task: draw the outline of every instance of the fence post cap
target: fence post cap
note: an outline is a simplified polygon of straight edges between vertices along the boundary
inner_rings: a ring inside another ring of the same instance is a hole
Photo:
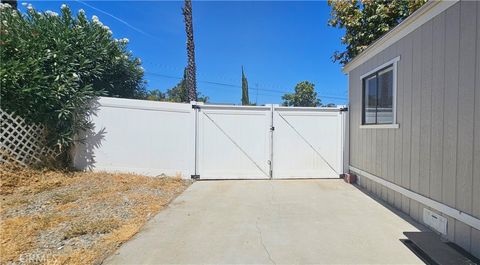
[[[197,105],[203,105],[206,103],[202,102],[194,101],[190,101],[190,103],[192,106]]]

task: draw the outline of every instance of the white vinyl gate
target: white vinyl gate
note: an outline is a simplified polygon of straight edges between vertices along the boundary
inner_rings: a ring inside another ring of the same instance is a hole
[[[205,105],[197,103],[188,104],[112,98],[102,97],[96,104],[97,111],[91,118],[95,128],[78,137],[84,138],[83,143],[76,146],[74,161],[75,167],[80,170],[89,169],[98,171],[123,172],[154,176],[164,175],[209,179],[261,179],[310,178],[337,178],[347,170],[348,145],[344,141],[349,138],[344,134],[348,132],[346,119],[348,112],[340,108],[319,108],[283,107],[276,105],[252,106]]]
[[[271,142],[270,132],[271,118],[271,107],[257,107],[223,106],[205,105],[200,107],[197,113],[197,138],[197,157],[198,173],[201,179],[266,179],[270,178],[270,166],[269,166]]]
[[[303,108],[281,107],[274,107],[273,116],[273,122],[275,129],[273,135],[273,178],[279,179],[288,178],[338,178],[343,172],[343,113],[339,109],[323,108]]]
[[[346,112],[339,108],[297,108],[274,106],[232,106],[198,105],[197,118],[196,174],[201,179],[266,179],[273,178],[277,179],[296,178],[337,178],[343,173],[344,161],[344,138]]]

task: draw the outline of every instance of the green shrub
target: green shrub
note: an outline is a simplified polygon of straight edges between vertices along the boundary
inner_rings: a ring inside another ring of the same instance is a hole
[[[48,130],[49,145],[57,147],[59,151],[66,151],[73,143],[75,133],[82,129],[88,129],[90,125],[88,115],[92,110],[91,101],[101,95],[118,97],[137,98],[145,96],[145,85],[140,60],[127,51],[127,39],[115,40],[109,28],[105,26],[94,15],[90,21],[82,9],[74,16],[68,6],[62,5],[60,14],[51,11],[39,12],[28,4],[26,13],[20,12],[2,3],[0,9],[0,62],[1,108],[19,115],[31,122],[45,124]]]

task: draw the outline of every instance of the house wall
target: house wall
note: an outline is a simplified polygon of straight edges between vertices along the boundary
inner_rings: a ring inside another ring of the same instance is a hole
[[[402,187],[480,219],[480,3],[473,1],[463,1],[455,4],[364,63],[349,72],[350,124],[350,165]],[[398,129],[383,129],[361,128],[362,84],[360,76],[399,55],[397,79],[397,117]],[[379,184],[359,174],[361,186],[413,217],[417,221],[422,222],[423,210],[426,206],[395,191]],[[480,231],[460,221],[442,214],[448,218],[448,233],[447,238],[480,258]]]

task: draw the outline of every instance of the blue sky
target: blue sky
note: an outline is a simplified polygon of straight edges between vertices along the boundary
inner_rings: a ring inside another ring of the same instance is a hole
[[[343,31],[326,26],[330,9],[325,1],[316,2],[254,1],[237,2],[229,1],[193,1],[194,32],[196,52],[198,90],[203,94],[209,96],[211,103],[239,103],[241,98],[241,68],[243,64],[250,87],[250,100],[259,104],[274,103],[281,103],[281,96],[287,92],[292,92],[296,83],[306,80],[315,83],[317,92],[323,103],[345,104],[347,100],[347,78],[341,71],[340,65],[331,61],[331,55],[336,50],[341,50],[340,39]],[[51,10],[58,12],[62,3],[69,5],[75,12],[81,8],[85,10],[88,17],[95,15],[106,25],[110,27],[115,38],[126,38],[130,40],[129,47],[136,56],[141,58],[150,90],[157,88],[164,91],[178,83],[186,63],[185,33],[181,8],[184,2],[148,1],[87,1],[83,2],[69,1],[27,1],[40,11]]]

